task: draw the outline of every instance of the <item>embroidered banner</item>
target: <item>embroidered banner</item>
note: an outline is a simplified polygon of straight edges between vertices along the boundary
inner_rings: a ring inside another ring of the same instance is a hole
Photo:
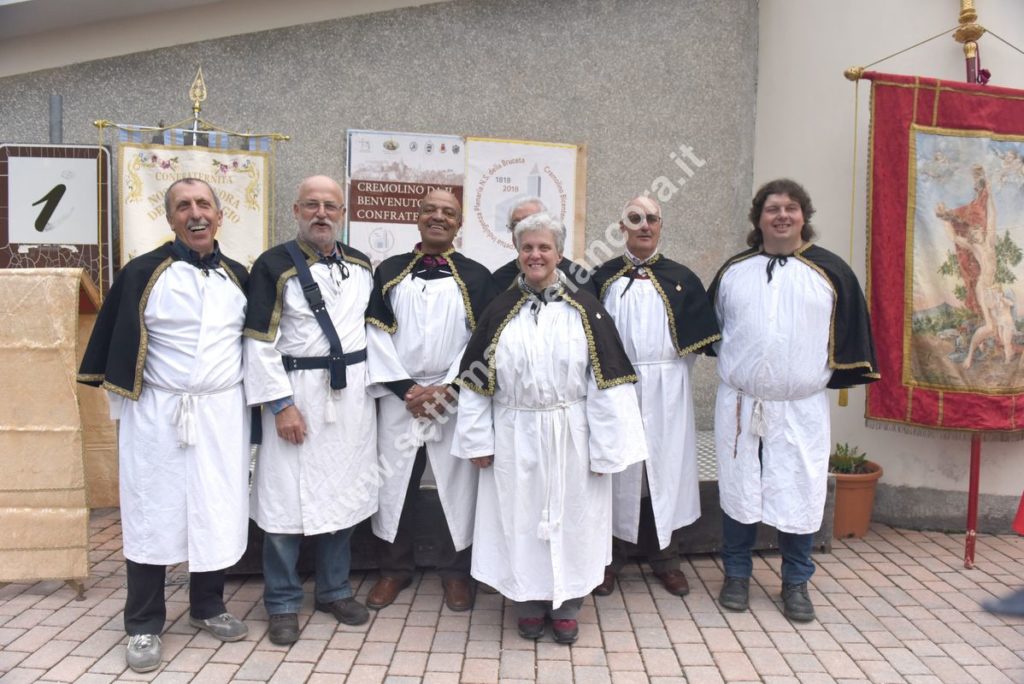
[[[872,80],[872,118],[868,216],[869,254],[868,287],[881,381],[867,387],[867,419],[934,429],[1007,433],[1024,431],[1024,184],[1024,91],[870,72],[864,77]]]
[[[268,245],[268,152],[209,149],[204,147],[124,143],[119,146],[119,166],[120,248],[121,264],[174,238],[165,217],[164,194],[169,185],[180,178],[193,177],[206,181],[213,187],[222,204],[223,221],[216,237],[223,253],[249,267]]]

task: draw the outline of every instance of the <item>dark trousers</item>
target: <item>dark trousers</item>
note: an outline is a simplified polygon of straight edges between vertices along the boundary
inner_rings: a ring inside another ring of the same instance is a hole
[[[163,630],[166,619],[165,586],[166,566],[142,564],[127,559],[127,595],[124,612],[125,631],[128,635],[149,634],[160,634]],[[206,572],[193,572],[189,574],[190,616],[198,619],[208,619],[227,612],[223,600],[225,574],[223,570]]]
[[[426,447],[422,446],[417,452],[411,473],[395,540],[392,544],[381,541],[379,545],[378,558],[381,575],[402,580],[411,577],[415,570],[414,543],[415,522],[418,515],[418,504],[420,483],[426,468],[427,458]],[[442,518],[445,526],[438,551],[439,559],[438,570],[443,579],[468,579],[471,565],[471,546],[459,552],[455,550],[447,520]]]
[[[680,556],[678,551],[679,529],[673,532],[669,546],[664,549],[660,548],[652,505],[652,500],[650,496],[641,498],[639,524],[637,540],[635,544],[613,537],[613,559],[610,567],[613,572],[619,573],[627,562],[630,555],[643,555],[655,573],[661,573],[680,568]]]

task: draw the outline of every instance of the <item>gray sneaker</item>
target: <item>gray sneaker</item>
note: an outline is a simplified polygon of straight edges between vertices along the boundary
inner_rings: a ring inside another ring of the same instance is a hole
[[[807,582],[793,584],[782,584],[783,613],[788,619],[795,622],[812,622],[815,618],[815,611],[808,593]]]
[[[161,662],[161,640],[159,636],[154,634],[144,634],[140,635],[130,635],[126,652],[126,664],[134,671],[140,673],[149,672],[158,668]]]
[[[248,628],[245,623],[239,620],[230,614],[225,612],[214,617],[201,620],[190,616],[189,624],[194,627],[208,632],[218,639],[225,642],[232,642],[242,640],[248,633]]]

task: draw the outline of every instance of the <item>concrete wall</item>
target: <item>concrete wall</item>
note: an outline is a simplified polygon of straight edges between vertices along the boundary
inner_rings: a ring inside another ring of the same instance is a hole
[[[820,244],[847,258],[850,252],[851,192],[855,208],[852,265],[863,282],[865,271],[865,185],[870,83],[861,83],[856,167],[853,171],[854,85],[841,76],[846,67],[867,64],[958,25],[959,0],[761,0],[754,175],[755,184],[786,174],[805,183],[818,210],[815,220]],[[833,440],[858,444],[886,469],[875,509],[877,519],[902,525],[952,529],[965,527],[970,442],[867,429],[863,422],[864,391],[851,392],[850,407],[833,409]],[[1006,533],[1024,485],[1024,447],[1019,443],[985,442],[982,449],[981,488],[982,530]],[[872,68],[879,71],[963,80],[965,71],[962,48],[948,35]],[[1024,45],[1024,4],[1016,0],[977,0],[980,23],[1019,47]],[[991,84],[1024,89],[1024,57],[989,35],[980,39],[982,64],[993,72]]]
[[[0,141],[47,142],[47,103],[50,92],[64,95],[65,143],[96,143],[93,119],[146,124],[176,121],[191,115],[187,92],[197,66],[202,64],[209,92],[202,116],[228,128],[283,132],[293,139],[277,148],[276,240],[292,237],[294,227],[290,209],[296,182],[313,172],[344,176],[345,128],[451,133],[586,144],[588,156],[587,241],[598,240],[630,195],[657,186],[665,198],[664,250],[690,265],[707,281],[726,256],[739,249],[742,237],[727,230],[741,221],[751,184],[758,10],[755,1],[603,0],[458,0],[225,37],[0,78]],[[713,362],[698,363],[697,389],[700,425],[710,430],[714,391]],[[105,39],[118,43],[126,30],[139,31],[158,45],[169,38],[157,19],[112,24]],[[277,3],[279,24],[287,26],[314,0]],[[673,160],[682,144],[703,162],[691,179]],[[34,43],[73,53],[62,41],[73,40],[63,31],[35,37]],[[196,10],[190,18],[208,30],[204,15]],[[98,27],[88,27],[91,42]]]

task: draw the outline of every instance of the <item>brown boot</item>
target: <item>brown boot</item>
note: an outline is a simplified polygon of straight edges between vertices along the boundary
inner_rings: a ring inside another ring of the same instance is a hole
[[[616,574],[610,566],[605,568],[603,582],[596,587],[592,591],[593,594],[597,596],[607,596],[614,592],[616,579]]]
[[[473,589],[471,580],[467,577],[444,578],[443,583],[445,594],[445,600],[446,604],[450,610],[458,612],[466,611],[473,607],[474,599]]]
[[[654,572],[655,576],[659,579],[666,590],[671,594],[678,596],[684,596],[688,594],[690,590],[687,579],[681,570],[673,569],[662,572]]]

